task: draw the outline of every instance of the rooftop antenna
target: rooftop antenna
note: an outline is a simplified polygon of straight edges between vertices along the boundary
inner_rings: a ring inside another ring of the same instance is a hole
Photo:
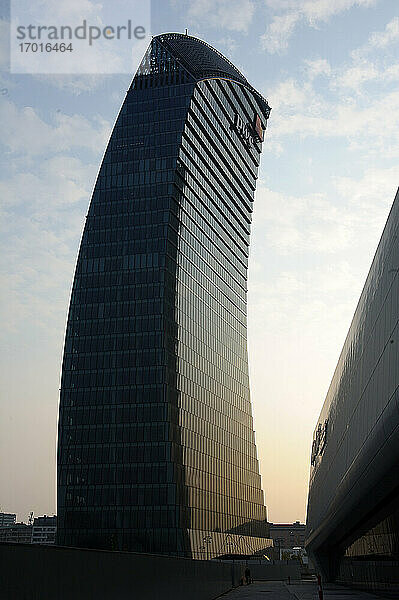
[[[185,35],[188,35],[188,30],[186,27],[185,31]]]

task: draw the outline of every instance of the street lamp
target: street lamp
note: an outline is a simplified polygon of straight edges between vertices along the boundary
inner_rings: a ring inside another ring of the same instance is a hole
[[[210,535],[203,537],[203,541],[206,545],[207,555],[207,560],[209,560],[209,546],[212,542],[212,537]]]
[[[274,541],[278,543],[279,555],[279,559],[281,562],[281,542],[285,541],[284,540],[284,538],[275,538],[275,540]]]

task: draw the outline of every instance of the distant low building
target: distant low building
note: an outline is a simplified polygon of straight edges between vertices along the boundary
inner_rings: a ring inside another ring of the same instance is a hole
[[[16,523],[15,520],[16,515],[9,515],[15,518],[13,523],[11,519],[5,521],[12,523],[10,524],[0,525],[0,542],[38,544],[55,544],[56,531],[57,527],[57,516],[48,516],[46,515],[34,518],[33,523]]]
[[[16,521],[16,514],[10,513],[6,513],[0,512],[0,527],[3,527],[15,525]]]
[[[31,543],[32,539],[32,532],[33,526],[22,523],[15,523],[14,525],[4,526],[0,527],[0,542],[27,543]]]
[[[270,523],[270,537],[273,539],[275,547],[280,547],[285,549],[300,548],[304,548],[305,536],[305,524],[302,524],[298,521],[291,524],[276,524]]]
[[[45,516],[38,517],[34,519],[32,535],[32,544],[55,544],[56,531],[57,527],[57,517],[44,515]]]

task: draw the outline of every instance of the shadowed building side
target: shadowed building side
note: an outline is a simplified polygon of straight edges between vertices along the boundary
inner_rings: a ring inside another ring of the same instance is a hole
[[[315,430],[312,451],[307,523],[307,548],[326,578],[380,590],[399,589],[399,283],[399,194],[397,193],[368,275]]]
[[[58,466],[58,543],[63,545],[156,552],[174,552],[204,558],[220,553],[227,543],[242,554],[268,547],[266,515],[255,444],[249,392],[246,329],[247,265],[251,214],[264,131],[270,110],[267,103],[230,62],[204,42],[181,34],[166,34],[154,38],[127,93],[106,150],[90,204],[78,258],[69,311],[62,374],[59,425]]]

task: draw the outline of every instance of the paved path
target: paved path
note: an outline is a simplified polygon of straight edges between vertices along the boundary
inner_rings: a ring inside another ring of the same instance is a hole
[[[274,581],[258,581],[248,586],[241,586],[220,597],[220,600],[318,600],[318,590],[316,582],[294,582],[290,585],[284,582]],[[324,594],[324,600],[390,600],[388,596],[375,595],[371,593],[355,590],[331,584],[326,584],[323,586]]]
[[[331,584],[323,584],[323,596],[324,600],[388,600],[392,598],[392,596],[386,596],[376,595],[372,593],[353,589],[352,588]],[[292,600],[314,600],[318,600],[318,590],[316,582],[299,582],[287,587],[294,597]]]

